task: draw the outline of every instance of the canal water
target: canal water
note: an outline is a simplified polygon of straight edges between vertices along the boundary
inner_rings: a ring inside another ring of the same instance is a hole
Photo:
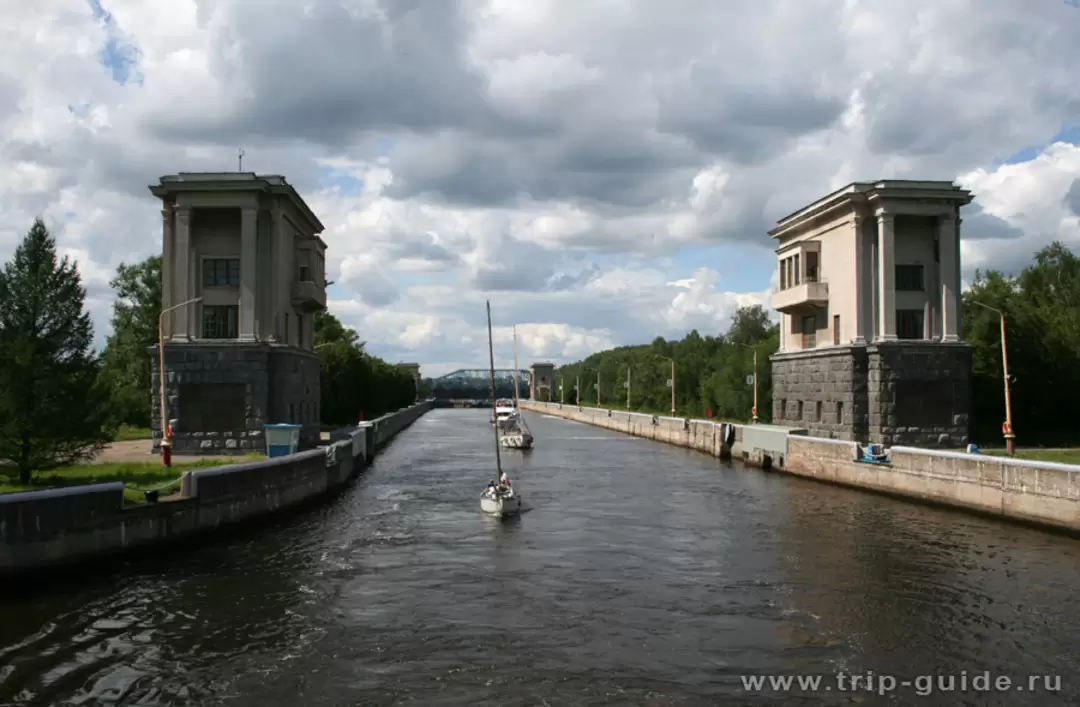
[[[0,705],[234,705],[238,707],[341,705],[931,705],[1080,705],[1080,541],[974,517],[731,465],[693,452],[529,413],[538,446],[530,453],[504,452],[504,464],[530,509],[518,519],[503,522],[481,515],[478,494],[494,474],[492,435],[486,410],[435,410],[403,433],[346,493],[310,512],[207,546],[130,563],[107,574],[5,602],[0,608]],[[747,688],[744,679],[824,676],[817,689]],[[864,675],[854,691],[836,673]],[[962,679],[979,688],[988,679],[990,690],[959,692]],[[894,690],[880,696],[881,678],[898,680]]]

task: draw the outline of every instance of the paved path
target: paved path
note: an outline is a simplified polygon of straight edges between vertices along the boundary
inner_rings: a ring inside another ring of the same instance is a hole
[[[116,442],[109,445],[95,458],[90,463],[146,462],[158,460],[160,456],[152,452],[152,440],[132,440]],[[179,463],[187,459],[196,460],[221,460],[236,459],[235,455],[211,455],[187,456],[175,455],[174,459]]]

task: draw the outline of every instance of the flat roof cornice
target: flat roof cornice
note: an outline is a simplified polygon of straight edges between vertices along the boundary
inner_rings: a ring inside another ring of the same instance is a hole
[[[790,231],[843,205],[867,203],[873,201],[892,198],[903,200],[925,200],[950,201],[963,205],[971,202],[974,198],[970,191],[946,181],[894,180],[879,180],[875,182],[853,182],[798,210],[784,217],[777,222],[777,226],[767,233],[773,238],[778,238],[785,233]]]
[[[292,185],[288,184],[283,175],[259,175],[255,173],[230,172],[183,172],[173,175],[160,176],[159,184],[148,186],[151,193],[162,199],[171,194],[182,192],[259,192],[284,196],[291,201],[309,223],[316,235],[324,231],[325,227]]]

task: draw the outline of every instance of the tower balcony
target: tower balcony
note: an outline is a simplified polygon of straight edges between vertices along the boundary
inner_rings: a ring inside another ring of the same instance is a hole
[[[809,308],[827,308],[829,295],[828,290],[828,283],[821,281],[804,281],[799,284],[787,288],[774,291],[772,299],[774,309],[788,314]]]
[[[326,309],[326,296],[325,289],[312,280],[297,280],[292,283],[291,298],[293,306],[299,310],[307,312],[312,312]]]

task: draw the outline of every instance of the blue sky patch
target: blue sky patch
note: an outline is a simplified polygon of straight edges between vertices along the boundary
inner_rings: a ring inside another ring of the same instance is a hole
[[[329,167],[318,167],[318,179],[320,184],[325,187],[337,187],[343,196],[356,196],[362,193],[364,184],[363,180],[355,177],[335,168]]]
[[[1076,145],[1080,145],[1080,124],[1062,130],[1045,143],[1027,147],[1021,150],[999,163],[1000,164],[1015,164],[1030,161],[1034,159],[1051,144],[1058,142],[1065,142]]]
[[[109,70],[113,80],[122,85],[132,82],[142,86],[142,75],[138,72],[138,53],[135,47],[121,41],[114,19],[101,5],[99,0],[88,0],[93,16],[106,26],[110,35],[101,52],[101,63]]]

